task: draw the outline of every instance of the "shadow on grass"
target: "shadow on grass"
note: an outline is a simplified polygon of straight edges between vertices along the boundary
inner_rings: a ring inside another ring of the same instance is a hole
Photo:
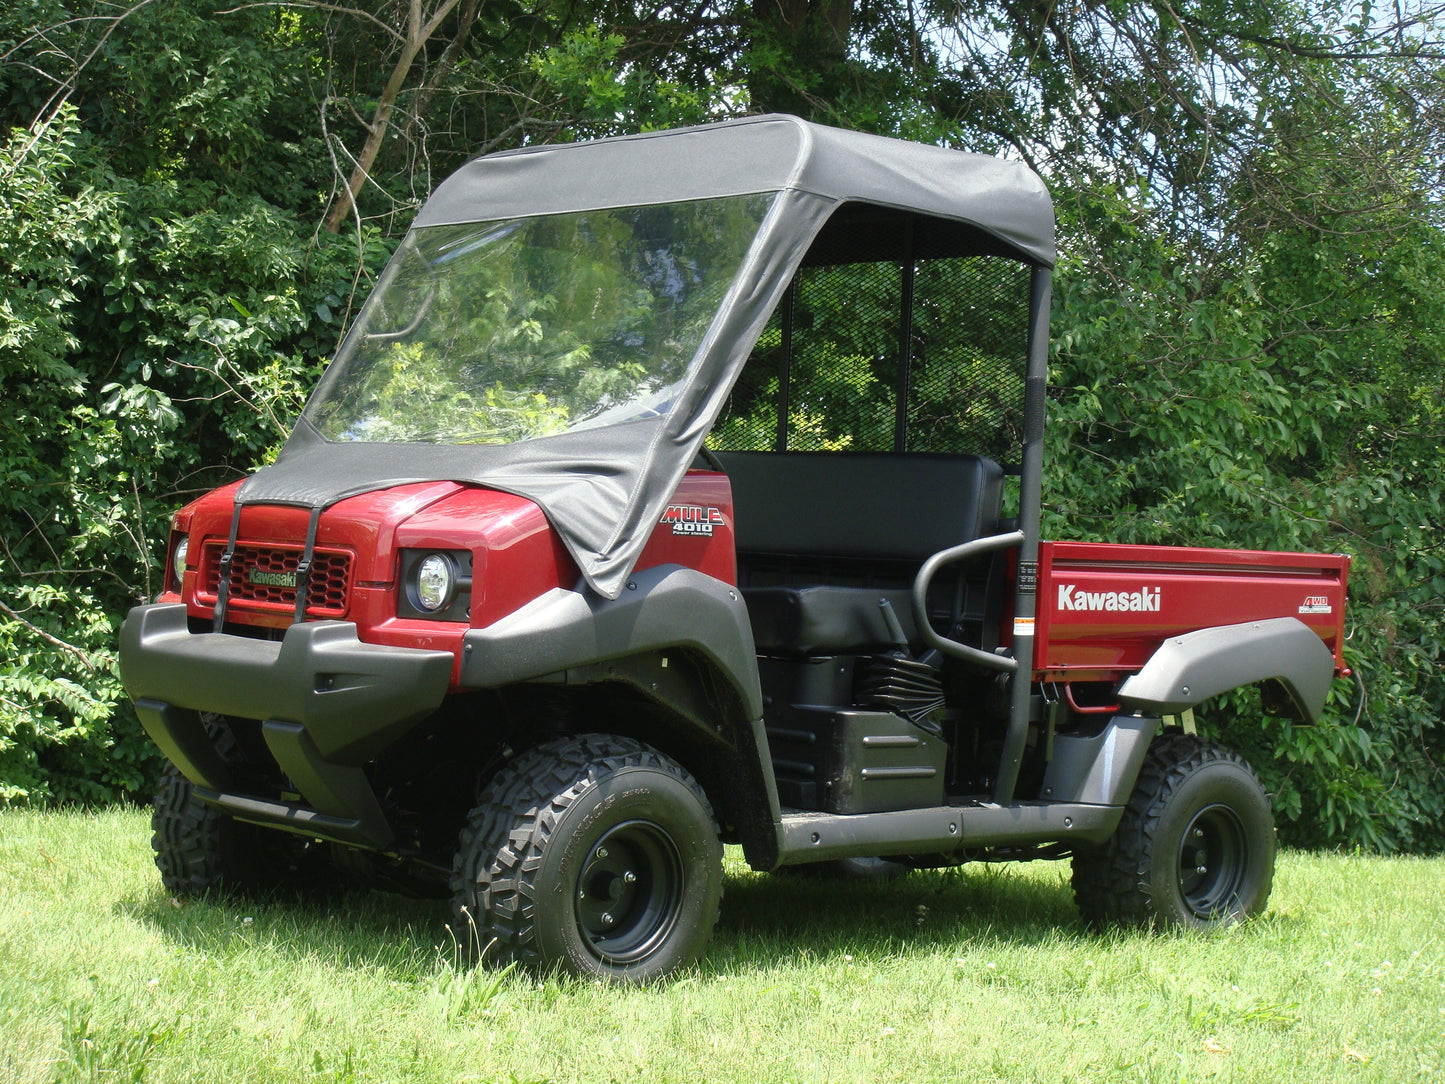
[[[948,951],[959,946],[1032,945],[1061,940],[1088,943],[1119,934],[1096,934],[1082,927],[1063,866],[1052,876],[1021,875],[1017,867],[976,864],[954,869],[916,872],[889,880],[862,881],[795,874],[728,873],[719,925],[701,966],[715,976],[750,970],[790,957]],[[158,891],[117,902],[117,911],[156,930],[180,947],[223,959],[257,952],[274,956],[324,960],[336,967],[378,970],[394,981],[409,982],[442,968],[465,969],[472,959],[451,933],[449,906],[443,901],[422,901],[380,892],[359,893],[323,903],[281,899],[252,901],[221,898],[174,901]]]
[[[1256,943],[1290,943],[1308,923],[1303,916],[1272,909],[1255,919],[1211,933],[1189,930],[1156,930],[1111,926],[1097,931],[1085,925],[1075,906],[1067,862],[1041,862],[1030,865],[976,863],[943,870],[921,870],[893,880],[855,881],[796,875],[737,873],[728,878],[720,922],[704,966],[718,975],[803,954],[816,958],[855,956],[861,959],[890,955],[915,956],[971,950],[989,953],[1046,945],[1092,951],[1101,947],[1135,943],[1145,945],[1176,937],[1191,942],[1229,942],[1244,938]]]
[[[738,875],[729,877],[715,943],[721,949],[756,957],[764,944],[785,955],[803,951],[816,955],[868,953],[909,949],[927,951],[968,943],[1002,943],[1032,945],[1065,938],[1092,941],[1099,937],[1082,926],[1067,879],[1067,867],[1060,867],[1057,877],[1020,876],[1016,867],[975,864],[946,870],[920,870],[892,880],[862,881],[837,880],[803,875]]]
[[[452,915],[445,901],[419,900],[381,892],[360,892],[318,902],[304,899],[270,898],[253,900],[215,896],[183,900],[171,899],[158,889],[155,893],[117,901],[115,911],[152,928],[176,945],[219,958],[259,952],[286,957],[320,959],[339,967],[379,970],[392,980],[409,981],[436,970],[439,961],[461,968],[470,964],[465,945],[458,945],[447,924]]]

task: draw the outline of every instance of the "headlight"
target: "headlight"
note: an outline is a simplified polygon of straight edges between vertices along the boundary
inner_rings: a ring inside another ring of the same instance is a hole
[[[446,550],[429,549],[401,549],[400,580],[397,616],[408,618],[421,618],[439,621],[468,621],[470,612],[473,568],[473,554],[466,549]]]
[[[172,555],[172,578],[171,589],[176,592],[181,592],[188,551],[188,536],[182,536],[175,548]]]
[[[449,555],[441,553],[433,553],[422,559],[416,567],[414,596],[417,607],[429,613],[434,613],[444,609],[450,604],[456,587],[456,567]]]

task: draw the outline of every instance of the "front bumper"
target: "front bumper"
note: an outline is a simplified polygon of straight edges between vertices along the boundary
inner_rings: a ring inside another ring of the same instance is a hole
[[[361,643],[354,624],[332,620],[291,625],[280,642],[213,633],[191,633],[184,604],[156,604],[133,608],[121,629],[121,677],[148,735],[194,786],[198,796],[250,821],[385,851],[395,839],[361,767],[437,707],[445,696],[455,660],[451,653]],[[267,747],[308,805],[233,793],[231,771],[213,747],[201,721],[202,712],[260,720]]]

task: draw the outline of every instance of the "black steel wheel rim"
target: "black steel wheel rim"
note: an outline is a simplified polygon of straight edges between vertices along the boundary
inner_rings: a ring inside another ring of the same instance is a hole
[[[1237,910],[1240,891],[1248,867],[1248,845],[1243,822],[1230,806],[1216,804],[1206,807],[1194,815],[1187,826],[1181,840],[1178,865],[1180,892],[1186,906],[1195,917],[1207,921],[1225,917]]]
[[[609,964],[630,964],[646,958],[667,942],[677,924],[682,905],[684,877],[682,859],[671,836],[658,825],[634,819],[609,828],[595,843],[585,858],[577,884],[575,908],[579,932],[597,959]]]

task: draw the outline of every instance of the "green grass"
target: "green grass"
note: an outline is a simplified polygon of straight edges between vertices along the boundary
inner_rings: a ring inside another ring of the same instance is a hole
[[[901,1081],[1401,1081],[1445,1078],[1445,861],[1284,854],[1268,915],[1248,927],[1212,937],[1085,932],[1074,913],[1064,864],[967,868],[865,886],[753,875],[731,854],[722,921],[700,968],[660,988],[624,989],[460,965],[445,932],[446,907],[372,894],[324,912],[290,904],[174,903],[164,895],[150,860],[147,814],[129,809],[97,814],[0,812],[0,1081],[686,1081]]]

